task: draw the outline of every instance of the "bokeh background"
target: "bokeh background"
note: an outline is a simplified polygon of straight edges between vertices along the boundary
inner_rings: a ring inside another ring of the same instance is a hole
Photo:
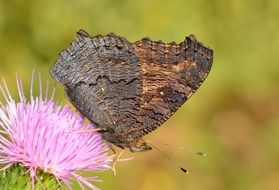
[[[117,165],[117,176],[113,177],[111,172],[99,173],[104,182],[95,184],[102,189],[129,190],[185,190],[256,190],[275,189],[279,188],[279,1],[273,0],[165,0],[104,0],[100,1],[94,0],[0,0],[0,74],[6,78],[13,94],[16,94],[15,83],[15,73],[20,74],[28,87],[33,67],[42,73],[44,79],[50,79],[53,86],[54,82],[48,72],[61,50],[67,48],[70,42],[74,39],[76,31],[82,28],[93,35],[112,32],[125,37],[132,42],[147,36],[154,40],[173,41],[180,42],[191,33],[195,34],[198,39],[214,50],[214,63],[211,73],[202,86],[190,100],[183,106],[157,131],[147,136],[149,140],[157,141],[156,145],[168,155],[172,157],[171,162],[157,151],[136,154],[132,154],[126,151],[124,157],[135,156],[132,161],[122,162]],[[207,153],[207,157],[199,157],[188,151],[180,151],[157,142],[165,142],[172,145],[185,147],[194,150],[202,150]],[[69,103],[64,96],[62,87],[57,84],[58,88],[55,98],[58,102]],[[179,171],[178,165],[182,165],[190,170],[190,174],[184,174]]]

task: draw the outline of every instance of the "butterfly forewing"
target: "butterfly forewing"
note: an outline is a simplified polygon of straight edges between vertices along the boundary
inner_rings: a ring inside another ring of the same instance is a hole
[[[81,113],[101,128],[115,133],[119,130],[132,126],[135,122],[137,113],[139,109],[139,101],[141,101],[142,91],[142,80],[140,77],[140,67],[138,59],[130,43],[123,39],[112,34],[105,36],[100,36],[92,37],[83,31],[79,31],[76,39],[69,48],[63,51],[51,71],[52,76],[57,80],[65,85],[66,89],[66,94],[69,99]]]

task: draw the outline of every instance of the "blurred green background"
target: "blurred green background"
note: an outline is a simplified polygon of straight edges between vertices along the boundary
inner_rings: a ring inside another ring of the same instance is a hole
[[[181,146],[196,150],[202,150],[207,153],[207,157],[201,158],[191,153],[183,152],[157,143],[158,147],[172,157],[174,161],[169,161],[157,151],[136,154],[132,154],[126,151],[124,157],[135,156],[134,160],[117,164],[117,176],[113,177],[111,172],[101,173],[100,175],[104,182],[95,184],[102,189],[129,190],[182,190],[186,189],[190,190],[262,190],[279,188],[279,5],[279,1],[273,0],[173,0],[169,1],[159,0],[105,0],[101,1],[93,0],[0,0],[0,74],[6,78],[13,93],[15,93],[15,73],[20,74],[24,80],[26,85],[29,85],[32,69],[41,71],[44,79],[49,79],[54,83],[47,71],[57,58],[60,51],[68,47],[69,43],[74,39],[76,31],[82,28],[93,35],[112,32],[125,37],[132,42],[147,36],[154,40],[173,41],[180,42],[191,33],[195,34],[198,39],[214,50],[214,63],[211,73],[202,86],[190,100],[183,106],[157,131],[146,137],[150,140],[161,141],[177,146]],[[64,96],[63,89],[59,84],[55,99],[59,102],[69,103]],[[180,172],[177,165],[182,165],[190,170],[190,175]]]

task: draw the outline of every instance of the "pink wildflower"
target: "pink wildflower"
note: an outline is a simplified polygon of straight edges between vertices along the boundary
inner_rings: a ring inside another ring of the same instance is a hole
[[[33,79],[32,75],[30,100],[26,99],[23,90],[22,81],[17,78],[17,84],[19,95],[19,101],[17,102],[11,97],[8,88],[4,79],[3,80],[4,85],[0,85],[0,90],[6,101],[6,104],[0,103],[0,164],[4,165],[1,170],[4,170],[17,163],[28,168],[34,189],[34,180],[39,180],[36,176],[36,171],[40,170],[46,173],[53,174],[57,180],[62,180],[71,190],[71,179],[77,180],[83,190],[87,186],[91,189],[98,189],[89,182],[99,180],[95,177],[84,177],[79,174],[79,171],[96,171],[105,170],[110,168],[109,164],[112,160],[108,153],[108,149],[101,137],[97,132],[76,132],[78,131],[95,129],[92,124],[84,124],[84,117],[75,113],[67,106],[61,106],[54,103],[53,99],[53,95],[47,100],[48,91],[46,87],[46,97],[43,98],[41,80],[40,81],[40,93],[39,97],[33,97],[32,93]]]

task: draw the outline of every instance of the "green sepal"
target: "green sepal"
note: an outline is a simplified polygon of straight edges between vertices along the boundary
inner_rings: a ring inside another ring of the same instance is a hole
[[[14,164],[14,165],[7,169],[1,172],[0,173],[0,184],[1,190],[32,190],[32,184],[30,174],[27,168],[18,164]],[[36,175],[39,180],[39,181],[34,178],[34,184],[35,190],[41,190],[45,189],[50,190],[64,190],[66,189],[63,184],[63,182],[58,182],[56,178],[51,174],[47,173],[45,173],[42,171],[38,171],[37,170]]]

